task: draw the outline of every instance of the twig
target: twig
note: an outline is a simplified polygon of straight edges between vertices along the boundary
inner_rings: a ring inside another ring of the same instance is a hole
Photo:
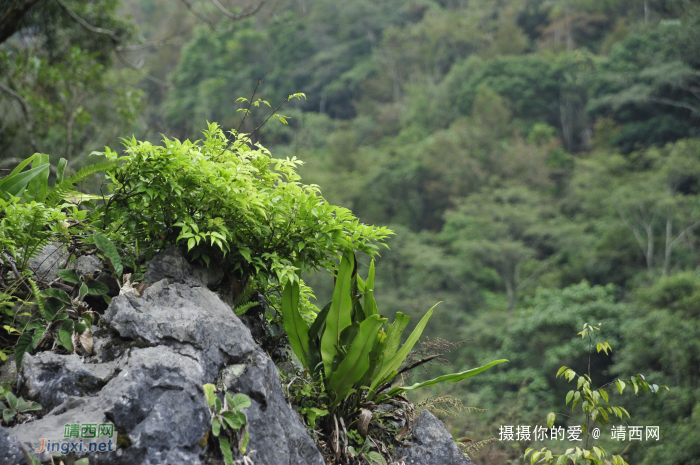
[[[196,16],[198,18],[206,23],[209,27],[212,32],[215,30],[215,26],[211,20],[205,16],[201,14],[195,10],[194,9],[192,5],[193,2],[189,0],[181,0],[186,6],[190,12]]]
[[[271,117],[276,114],[278,109],[287,102],[289,101],[289,97],[287,97],[277,106],[267,118],[264,122],[254,129],[254,131],[248,136],[252,138],[253,135],[263,126],[264,126]]]
[[[262,82],[264,78],[259,78],[257,82],[250,100],[249,99],[249,104],[245,112],[244,111],[244,116],[242,120],[237,129],[237,132],[240,132],[240,130],[249,112],[253,102],[254,98],[254,97],[259,86]],[[231,146],[229,144],[229,146],[226,150]]]
[[[78,15],[74,12],[61,0],[55,0],[69,16],[70,16],[84,28],[91,32],[99,34],[106,35],[111,39],[116,47],[122,40],[112,31],[93,26],[88,23]]]
[[[119,46],[122,40],[112,31],[90,25],[90,24],[74,12],[61,0],[56,0],[63,10],[84,28],[89,31],[95,33],[108,36],[115,46],[114,51],[115,54],[122,63],[128,67],[137,71],[144,77],[153,82],[168,88],[167,83],[143,72],[135,65],[127,60],[121,55]]]
[[[257,7],[249,11],[238,14],[234,14],[229,11],[222,5],[216,0],[211,0],[212,3],[225,15],[230,18],[235,20],[239,20],[256,14],[262,7],[266,2],[266,0],[262,0]]]
[[[440,354],[435,354],[420,360],[406,367],[405,367],[398,371],[396,376],[405,372],[410,371],[410,370],[430,361],[440,356]]]

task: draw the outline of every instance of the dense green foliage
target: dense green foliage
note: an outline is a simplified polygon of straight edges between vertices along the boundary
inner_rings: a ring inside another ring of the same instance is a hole
[[[65,157],[68,106],[57,107],[72,82],[87,80],[82,108],[92,117],[73,125],[71,172],[107,141],[103,134],[122,131],[136,114],[139,122],[129,130],[141,141],[198,139],[206,120],[220,122],[223,128],[251,133],[268,114],[254,111],[243,121],[236,98],[250,96],[262,76],[255,97],[278,103],[293,92],[305,92],[308,99],[285,106],[289,126],[269,125],[252,135],[282,160],[305,160],[299,172],[306,182],[318,184],[328,202],[351,209],[363,222],[387,225],[397,233],[377,261],[376,293],[388,318],[400,312],[418,321],[435,301],[443,301],[423,334],[455,341],[473,337],[479,339],[450,353],[451,368],[433,367],[425,379],[506,358],[511,361],[450,389],[450,394],[490,412],[450,420],[456,436],[493,438],[502,424],[543,425],[549,410],[564,411],[565,382],[554,375],[563,363],[578,373],[586,370],[585,344],[573,335],[585,324],[601,323],[602,337],[616,349],[612,356],[592,355],[591,378],[602,382],[642,372],[650,383],[670,385],[669,395],[620,401],[638,424],[660,426],[660,442],[605,443],[606,450],[634,464],[698,465],[700,438],[696,430],[700,403],[698,301],[700,293],[700,148],[698,87],[700,82],[700,11],[696,2],[681,0],[609,1],[477,0],[355,1],[312,0],[267,4],[254,16],[239,22],[226,21],[211,2],[194,2],[195,16],[181,1],[129,0],[122,7],[133,16],[141,49],[130,51],[129,59],[146,63],[142,70],[170,83],[170,89],[111,66],[104,45],[58,12],[57,41],[99,55],[52,54],[49,41],[32,48],[16,38],[4,44],[0,82],[20,94],[40,118],[24,129],[22,101],[0,90],[0,103],[15,117],[3,119],[2,145],[9,170],[36,151]],[[140,193],[145,215],[159,219],[150,231],[126,228],[117,233],[176,241],[183,231],[168,219],[153,216],[159,204]],[[488,444],[475,463],[519,461],[528,446],[540,450],[542,443],[523,441]],[[72,220],[73,211],[14,202],[6,214]],[[119,31],[115,9],[93,10],[65,0],[93,24]],[[330,300],[334,289],[326,276],[303,276],[322,302]],[[220,247],[207,235],[198,251],[208,256]],[[182,244],[215,230],[185,231]],[[42,69],[53,73],[45,88],[36,87]],[[261,244],[251,248],[251,257],[271,252]],[[209,211],[194,208],[195,216],[214,220]],[[295,264],[281,261],[287,277]],[[28,221],[16,233],[35,230]],[[170,172],[184,183],[190,175]],[[308,269],[320,262],[309,254]],[[102,114],[97,104],[116,110]],[[370,261],[358,254],[360,268]],[[307,419],[318,414],[308,405]],[[178,209],[193,203],[185,197]]]

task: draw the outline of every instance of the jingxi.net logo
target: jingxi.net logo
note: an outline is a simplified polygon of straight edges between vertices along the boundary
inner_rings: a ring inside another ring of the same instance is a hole
[[[117,434],[112,423],[77,423],[64,425],[63,439],[58,439],[40,438],[40,444],[35,450],[36,454],[48,453],[67,454],[71,452],[77,453],[84,452],[112,452],[116,451]]]

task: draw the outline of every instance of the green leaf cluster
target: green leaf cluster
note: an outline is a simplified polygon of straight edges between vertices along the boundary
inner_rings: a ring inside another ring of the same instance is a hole
[[[290,280],[285,287],[282,302],[282,312],[284,324],[291,346],[300,363],[315,378],[323,381],[330,400],[330,407],[332,411],[354,394],[356,402],[378,402],[396,396],[402,392],[447,381],[454,382],[473,376],[505,360],[498,360],[481,367],[463,372],[444,376],[408,387],[399,387],[387,391],[409,353],[419,338],[433,313],[434,307],[430,309],[413,330],[402,346],[401,341],[402,334],[411,317],[398,312],[393,323],[386,325],[388,319],[379,315],[374,295],[375,268],[373,260],[365,283],[356,272],[354,254],[347,249],[340,261],[332,301],[325,305],[311,326],[304,320],[298,310],[299,296],[299,283]]]
[[[223,403],[216,395],[215,391],[216,387],[212,384],[207,384],[203,386],[206,398],[207,404],[212,410],[212,417],[211,422],[213,435],[218,438],[225,465],[233,465],[233,456],[232,445],[233,433],[237,433],[239,437],[238,448],[241,454],[245,455],[247,446],[249,439],[249,434],[246,427],[247,419],[244,409],[251,406],[251,400],[247,395],[240,393],[233,396],[227,392],[225,394]]]
[[[112,194],[104,207],[103,229],[144,236],[152,243],[160,247],[168,243],[179,243],[196,257],[207,263],[215,256],[221,256],[233,271],[261,276],[283,282],[294,277],[298,264],[305,269],[334,268],[333,259],[349,241],[356,250],[372,255],[377,254],[377,245],[392,233],[385,228],[364,225],[346,209],[330,205],[321,196],[318,186],[302,184],[295,168],[302,163],[295,158],[275,159],[262,146],[254,146],[246,136],[232,131],[230,140],[217,125],[212,122],[204,133],[204,140],[193,142],[165,138],[161,146],[134,140],[125,140],[125,156],[119,157],[107,149],[105,156],[120,163],[107,170]]]
[[[621,395],[627,385],[631,386],[635,394],[649,392],[658,394],[663,390],[670,392],[669,386],[659,386],[655,384],[648,384],[642,374],[633,375],[628,381],[618,379],[607,383],[598,388],[593,388],[590,374],[578,374],[570,368],[563,366],[557,372],[556,378],[563,377],[569,382],[575,381],[577,385],[576,389],[570,390],[566,396],[566,406],[571,402],[572,411],[580,404],[586,420],[581,426],[581,430],[585,438],[585,448],[569,448],[562,454],[554,454],[545,447],[538,451],[528,447],[523,459],[530,458],[530,463],[565,465],[570,461],[574,464],[591,465],[627,465],[626,461],[619,455],[613,455],[608,458],[608,454],[602,446],[593,446],[589,449],[592,428],[597,422],[604,431],[611,416],[615,416],[624,421],[624,416],[631,417],[624,407],[609,405],[609,395],[606,390],[607,386],[615,385]],[[593,344],[593,335],[595,331],[600,331],[600,327],[584,323],[582,329],[578,334],[583,338],[589,337],[589,367]],[[608,351],[612,352],[611,345],[607,342],[596,342],[597,353],[603,352],[608,356]],[[547,416],[547,426],[552,428],[559,414],[551,411]]]
[[[10,392],[7,392],[4,397],[7,404],[0,402],[0,409],[2,412],[2,419],[7,426],[17,414],[32,411],[37,411],[42,409],[41,405],[35,402],[26,401],[21,397],[17,397]]]

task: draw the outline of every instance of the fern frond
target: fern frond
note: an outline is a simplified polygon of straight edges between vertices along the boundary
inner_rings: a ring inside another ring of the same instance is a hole
[[[253,284],[252,279],[249,279],[242,293],[235,299],[234,304],[235,308],[248,304],[251,298],[255,292],[255,288]],[[257,305],[257,302],[254,303]]]
[[[53,187],[47,197],[46,203],[49,205],[56,205],[67,195],[71,192],[75,184],[79,183],[89,176],[95,173],[106,170],[114,166],[114,162],[103,162],[87,166],[81,169],[74,175],[69,178],[64,180]]]
[[[234,312],[237,315],[242,315],[252,308],[258,305],[259,305],[259,303],[255,301],[251,301],[243,305],[235,307]]]
[[[46,316],[43,297],[41,296],[37,285],[32,279],[28,279],[28,281],[40,312],[43,317],[48,319]]]

